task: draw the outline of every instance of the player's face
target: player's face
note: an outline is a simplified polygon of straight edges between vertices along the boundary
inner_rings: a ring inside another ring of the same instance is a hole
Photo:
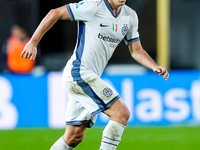
[[[117,6],[121,6],[125,4],[126,0],[109,0],[107,1],[112,1],[112,3],[113,3]]]

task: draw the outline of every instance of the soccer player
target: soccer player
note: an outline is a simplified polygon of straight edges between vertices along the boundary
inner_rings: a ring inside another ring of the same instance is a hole
[[[128,46],[132,57],[141,64],[152,70],[167,80],[169,76],[168,71],[163,67],[157,65],[141,46],[138,31],[138,19],[135,11],[125,5],[126,0],[88,0],[77,3],[71,3],[65,6],[51,10],[42,21],[34,33],[29,43],[25,47],[21,54],[22,57],[32,60],[35,59],[37,52],[36,47],[43,36],[59,19],[64,20],[78,21],[78,34],[77,43],[73,54],[67,63],[63,72],[62,82],[69,96],[66,113],[66,130],[63,136],[55,142],[51,149],[52,150],[73,150],[83,139],[86,128],[91,127],[95,123],[98,112],[102,112],[109,116],[110,120],[104,130],[101,143],[100,150],[115,150],[120,142],[122,134],[130,115],[130,113],[127,107],[123,102],[117,92],[100,78],[103,71],[118,44],[119,44],[123,39]]]

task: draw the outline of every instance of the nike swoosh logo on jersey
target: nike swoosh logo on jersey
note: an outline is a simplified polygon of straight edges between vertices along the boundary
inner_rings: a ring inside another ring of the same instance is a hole
[[[100,26],[103,27],[108,27],[110,25],[103,25],[101,22]]]

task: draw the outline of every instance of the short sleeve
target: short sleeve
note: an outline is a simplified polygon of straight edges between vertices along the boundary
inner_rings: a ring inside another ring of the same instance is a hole
[[[139,38],[138,27],[138,19],[137,15],[135,11],[134,10],[131,16],[130,25],[131,26],[126,35],[124,38],[124,41],[126,45],[127,45],[133,42],[140,40]]]
[[[85,22],[90,21],[93,17],[97,10],[97,3],[94,1],[81,1],[78,3],[71,3],[67,5],[66,6],[67,9],[69,13],[70,17],[72,21],[81,21]]]

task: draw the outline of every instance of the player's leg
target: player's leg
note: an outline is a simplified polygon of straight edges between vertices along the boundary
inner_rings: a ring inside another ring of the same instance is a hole
[[[68,145],[71,147],[75,148],[83,139],[85,134],[85,131],[87,127],[87,124],[84,124],[83,122],[83,124],[75,126],[73,125],[67,125],[64,136],[63,137],[64,140],[67,144]]]
[[[98,113],[103,111],[104,113],[108,115],[111,119],[108,124],[105,128],[103,134],[103,138],[102,142],[101,147],[102,150],[115,150],[120,141],[123,131],[127,123],[130,113],[126,106],[121,100],[118,93],[109,85],[106,83],[96,75],[91,73],[91,76],[90,76],[84,80],[80,80],[75,82],[77,83],[70,84],[70,88],[69,90],[67,85],[66,88],[80,104],[82,106],[87,110],[86,113],[88,113],[88,112],[92,115],[98,114]],[[89,116],[89,119],[94,120],[91,122],[95,123],[95,119],[91,117],[88,114],[83,116]],[[81,115],[78,116],[81,117]]]
[[[100,149],[103,150],[115,150],[120,142],[123,131],[126,125],[130,115],[130,113],[127,107],[122,101],[119,96],[119,95],[111,86],[106,83],[101,79],[93,74],[90,78],[87,78],[83,81],[78,81],[77,83],[82,89],[92,100],[93,101],[85,101],[83,98],[83,100],[79,102],[81,103],[92,113],[90,114],[95,114],[99,112],[100,111],[102,111],[110,117],[111,119],[105,128],[103,132],[103,138]],[[93,103],[91,102],[95,102],[91,110],[90,109],[87,105],[88,102]],[[96,105],[97,107],[94,106]]]
[[[110,119],[123,125],[126,126],[127,123],[130,116],[130,110],[129,112],[128,108],[123,101],[119,98],[111,107],[103,112],[104,113],[110,117]]]
[[[73,125],[67,125],[66,128],[64,135],[55,142],[53,146],[52,146],[50,150],[72,150],[83,140],[85,133],[85,132],[87,125],[83,123],[83,124],[75,126]]]
[[[63,83],[68,93],[68,100],[66,112],[66,129],[64,134],[61,138],[56,141],[50,150],[71,150],[73,149],[83,140],[85,133],[86,128],[91,128],[96,120],[97,115],[93,116],[91,116],[90,112],[77,100],[82,99],[86,99],[88,98],[79,94],[79,91],[75,91],[74,83]]]
[[[102,140],[100,148],[100,150],[114,150],[116,149],[118,145],[121,140],[121,137],[124,129],[126,125],[130,115],[130,113],[127,107],[122,101],[121,99],[118,99],[110,108],[104,111],[104,113],[108,115],[110,118],[110,120],[105,128],[103,132]]]

